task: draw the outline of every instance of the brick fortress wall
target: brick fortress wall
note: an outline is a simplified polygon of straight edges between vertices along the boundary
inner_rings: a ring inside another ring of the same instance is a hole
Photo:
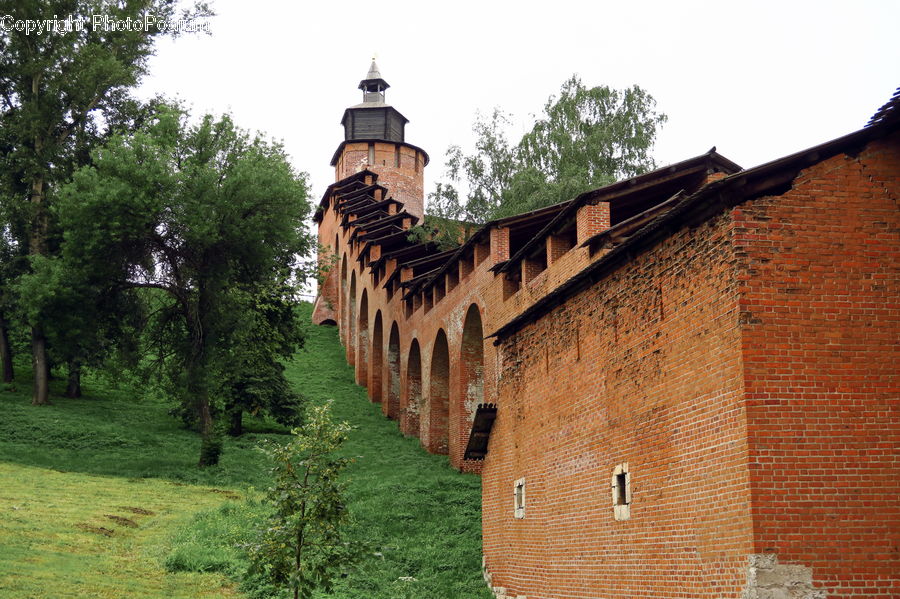
[[[504,595],[528,597],[764,597],[885,597],[897,595],[898,481],[898,285],[898,144],[896,134],[852,156],[841,154],[803,170],[782,195],[751,198],[690,226],[678,228],[607,275],[534,318],[496,345],[484,337],[524,314],[610,252],[584,243],[610,226],[609,204],[591,201],[577,209],[575,236],[551,235],[543,240],[545,256],[531,253],[506,276],[495,272],[511,259],[513,221],[499,222],[454,256],[440,276],[404,301],[398,284],[420,277],[401,262],[388,260],[379,276],[371,268],[382,250],[359,243],[326,192],[319,224],[319,242],[330,248],[333,263],[317,303],[316,322],[335,321],[359,382],[405,434],[417,436],[428,451],[448,454],[453,467],[478,473],[483,463],[462,458],[476,406],[483,401],[500,404],[483,471],[484,550],[491,584]],[[370,171],[363,183],[385,185],[374,197],[383,200],[410,180],[409,168],[394,172],[395,144],[385,144],[370,165],[368,144],[348,143],[335,171],[338,177],[352,176],[364,150]],[[524,518],[514,517],[515,481],[524,480]]]

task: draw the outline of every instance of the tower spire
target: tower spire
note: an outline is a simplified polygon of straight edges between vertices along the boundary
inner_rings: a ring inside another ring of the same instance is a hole
[[[363,92],[363,102],[345,109],[341,122],[344,132],[344,139],[333,156],[331,163],[335,168],[336,180],[341,180],[364,169],[377,174],[379,183],[391,190],[391,197],[404,205],[405,211],[419,219],[424,215],[424,180],[423,171],[429,160],[426,151],[405,141],[405,126],[409,121],[398,110],[385,102],[385,90],[390,86],[384,79],[374,57],[366,76],[358,85]]]
[[[360,82],[359,89],[363,90],[363,99],[364,103],[385,103],[385,90],[391,86],[382,78],[378,65],[373,58],[365,79]]]

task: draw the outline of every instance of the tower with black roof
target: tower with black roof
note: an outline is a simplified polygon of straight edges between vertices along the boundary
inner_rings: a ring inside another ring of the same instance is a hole
[[[409,121],[395,108],[386,103],[386,91],[390,86],[382,76],[376,63],[373,59],[366,77],[358,84],[363,93],[363,102],[346,109],[341,120],[344,131],[344,138],[334,154],[331,163],[335,168],[336,182],[365,169],[378,173],[378,183],[388,188],[392,198],[401,202],[407,212],[420,218],[424,216],[424,168],[430,159],[425,151],[405,141],[405,126]]]

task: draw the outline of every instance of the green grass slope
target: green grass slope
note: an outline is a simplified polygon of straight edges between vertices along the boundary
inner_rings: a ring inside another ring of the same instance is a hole
[[[346,471],[350,481],[350,509],[358,521],[360,534],[373,548],[358,570],[339,582],[332,597],[351,599],[371,598],[388,599],[478,599],[492,597],[480,575],[481,557],[480,478],[474,475],[463,475],[450,468],[447,457],[428,454],[420,447],[418,439],[402,437],[396,424],[383,416],[379,405],[368,402],[365,389],[353,384],[353,369],[347,366],[335,327],[312,327],[305,348],[289,366],[288,374],[310,401],[334,400],[334,416],[357,427],[345,446],[345,453],[356,461]]]
[[[75,597],[228,597],[240,595],[226,577],[238,578],[247,564],[237,544],[250,540],[263,512],[258,501],[269,480],[265,457],[255,449],[262,437],[278,440],[281,435],[256,432],[226,441],[221,465],[201,471],[195,466],[200,440],[167,414],[168,404],[142,397],[139,391],[90,379],[85,399],[71,400],[55,395],[51,407],[31,407],[26,372],[22,378],[12,387],[0,387],[0,529],[0,599]],[[445,457],[428,455],[414,439],[404,438],[366,397],[365,390],[356,386],[333,327],[310,327],[306,348],[288,365],[288,376],[310,402],[333,401],[334,415],[356,427],[343,451],[354,460],[348,471],[351,510],[357,521],[356,538],[370,548],[361,564],[339,580],[333,593],[316,597],[391,599],[487,599],[490,595],[480,576],[480,478],[451,470]],[[250,431],[275,431],[269,423],[244,421]]]

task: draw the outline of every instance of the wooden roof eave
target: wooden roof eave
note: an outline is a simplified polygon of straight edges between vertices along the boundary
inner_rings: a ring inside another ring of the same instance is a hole
[[[681,190],[664,202],[628,219],[593,236],[584,241],[579,247],[587,247],[596,248],[600,246],[610,247],[628,238],[630,234],[644,226],[663,212],[671,208],[684,198],[684,190]]]
[[[376,183],[355,189],[348,192],[340,193],[342,201],[353,201],[364,196],[369,196],[374,198],[375,192],[380,190],[385,197],[389,191],[386,187]]]
[[[373,196],[361,196],[350,201],[342,202],[337,208],[339,213],[344,216],[351,214],[356,214],[360,211],[370,208],[376,203],[377,203]]]
[[[349,220],[348,216],[345,216],[344,219],[348,225],[357,226],[377,222],[382,219],[391,216],[387,212],[381,211],[377,211],[373,212],[369,212],[362,216],[358,217],[352,221]]]
[[[393,199],[392,197],[385,200],[375,202],[366,206],[355,208],[353,213],[360,217],[364,216],[371,212],[376,212],[380,211],[386,214],[390,214],[388,210],[391,204],[397,205],[399,209],[403,207],[403,203]],[[399,213],[401,210],[397,209]]]
[[[378,174],[365,168],[364,170],[360,171],[333,183],[327,187],[319,204],[319,208],[323,211],[331,195],[344,187],[351,185],[359,181],[364,181],[366,176],[373,176],[373,181],[377,181]]]
[[[407,281],[401,282],[401,287],[405,287],[407,291],[402,297],[403,300],[409,299],[416,293],[422,289],[419,289],[422,285],[437,269],[434,269]]]
[[[409,219],[414,226],[418,220],[417,216],[404,212],[395,214],[382,216],[382,218],[377,220],[368,220],[364,221],[367,226],[372,228],[373,231],[384,226],[408,219]]]
[[[539,232],[510,258],[503,267],[494,271],[499,274],[518,266],[522,259],[546,238],[576,213],[578,209],[588,203],[608,202],[664,185],[674,180],[707,172],[714,168],[723,171],[739,172],[741,167],[718,153],[713,147],[709,152],[665,167],[593,190],[581,193],[572,200]]]
[[[367,231],[359,236],[359,240],[364,242],[375,243],[381,238],[392,235],[392,234],[404,231],[401,227],[393,224],[388,225],[380,228]]]
[[[567,298],[601,279],[637,254],[680,226],[696,226],[722,211],[759,196],[778,194],[788,190],[800,171],[840,153],[854,154],[871,142],[896,132],[900,126],[900,119],[892,119],[874,124],[849,134],[744,171],[738,172],[706,185],[686,198],[671,209],[662,213],[629,236],[627,240],[568,280],[492,333],[486,338],[495,338],[495,345],[507,337],[562,303]]]
[[[412,254],[420,254],[436,248],[435,244],[431,242],[423,243],[410,243],[407,247],[383,253],[373,264],[380,265],[390,260],[397,260],[398,266],[405,266],[403,260]]]

